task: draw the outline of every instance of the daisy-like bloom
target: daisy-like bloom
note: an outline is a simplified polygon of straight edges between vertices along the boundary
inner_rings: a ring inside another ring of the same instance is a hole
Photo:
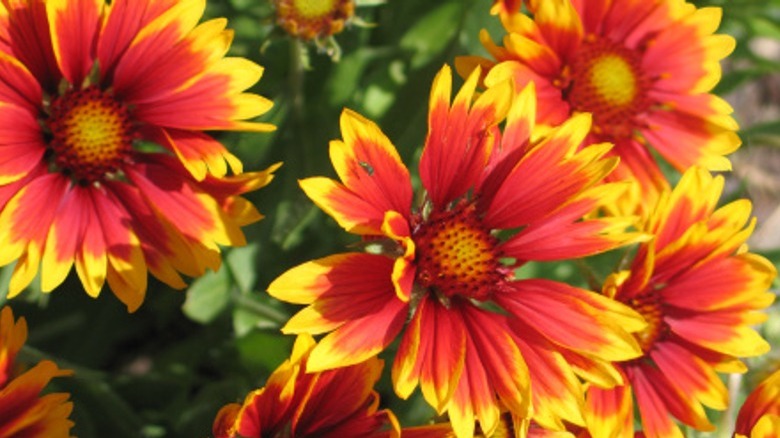
[[[735,438],[774,438],[780,429],[780,369],[762,381],[746,399],[738,414],[735,429]]]
[[[593,114],[593,123],[588,143],[607,141],[616,144],[611,153],[621,157],[620,166],[609,178],[638,180],[631,201],[625,203],[625,209],[648,207],[668,185],[650,147],[681,172],[695,164],[714,170],[729,170],[731,164],[725,156],[740,146],[730,105],[710,92],[721,76],[720,61],[733,50],[735,43],[731,36],[714,34],[720,21],[722,10],[714,7],[700,8],[680,0],[563,0],[533,1],[526,3],[534,16],[501,13],[502,21],[507,33],[501,46],[495,45],[484,29],[479,37],[493,58],[464,57],[457,60],[457,68],[465,77],[477,64],[490,71],[484,81],[489,84],[510,76],[520,85],[534,82],[537,87],[539,103],[537,116],[540,123],[555,125],[577,113],[586,112]]]
[[[612,375],[604,361],[633,357],[639,352],[636,341],[620,327],[644,327],[638,314],[602,296],[546,279],[514,280],[512,270],[530,260],[547,261],[581,257],[611,249],[637,237],[623,231],[631,221],[624,218],[579,220],[602,202],[613,202],[622,187],[601,182],[617,163],[615,158],[603,158],[611,145],[596,145],[577,151],[591,124],[589,115],[578,115],[533,145],[528,140],[534,126],[534,92],[531,86],[515,97],[510,80],[491,88],[474,100],[479,73],[470,76],[450,105],[452,73],[446,65],[435,78],[430,98],[429,129],[420,163],[420,179],[426,192],[420,204],[414,207],[410,175],[393,145],[374,123],[347,109],[341,116],[342,139],[330,143],[330,157],[341,182],[320,176],[300,181],[301,187],[313,201],[348,231],[364,237],[366,252],[343,253],[308,262],[287,271],[269,286],[269,294],[284,301],[308,305],[285,324],[284,333],[329,334],[313,349],[307,369],[317,371],[358,363],[381,352],[399,335],[408,320],[391,372],[396,393],[406,399],[419,384],[426,400],[440,413],[447,411],[459,438],[473,435],[476,418],[486,435],[496,431],[502,406],[520,417],[528,417],[532,403],[535,417],[546,424],[559,425],[561,419],[580,424],[580,384],[567,360],[576,364],[573,369],[593,379],[609,380]],[[497,126],[506,117],[503,134]]]
[[[41,392],[53,377],[72,375],[71,371],[59,369],[52,361],[43,360],[31,369],[23,371],[21,365],[15,361],[17,354],[25,342],[27,335],[27,327],[24,318],[14,321],[12,310],[5,306],[0,313],[0,437],[39,437],[66,438],[70,436],[69,431],[74,425],[68,418],[74,405],[68,401],[69,395],[65,393],[54,393],[40,396]]]
[[[748,252],[745,242],[754,228],[755,220],[750,219],[750,201],[741,199],[716,209],[723,186],[723,178],[698,167],[693,167],[684,174],[674,191],[664,193],[643,229],[655,237],[640,247],[629,269],[614,274],[605,281],[604,293],[642,313],[649,326],[635,335],[644,353],[642,357],[618,365],[628,385],[610,389],[590,388],[587,393],[588,421],[593,437],[633,437],[634,403],[639,413],[645,437],[683,437],[672,417],[698,430],[713,430],[702,406],[720,410],[727,408],[729,393],[716,372],[743,372],[747,370],[739,358],[756,356],[767,352],[770,347],[751,326],[766,318],[761,311],[772,303],[774,295],[767,290],[776,274],[774,266],[761,256]]]
[[[0,201],[0,266],[17,261],[10,285],[9,297],[20,293],[40,271],[43,291],[51,291],[65,279],[73,265],[88,294],[97,297],[105,281],[131,312],[143,303],[148,271],[175,289],[186,286],[180,275],[199,276],[208,268],[219,269],[221,245],[244,245],[241,227],[262,217],[240,194],[257,189],[270,182],[275,165],[263,172],[242,173],[242,163],[203,130],[270,131],[272,125],[243,121],[267,111],[272,103],[260,96],[242,92],[261,77],[263,68],[245,59],[224,57],[233,37],[223,18],[197,24],[205,9],[205,0],[115,0],[110,5],[101,0],[19,0],[2,2],[0,9]],[[237,175],[227,177],[228,167]]]
[[[381,374],[384,362],[374,357],[362,363],[323,372],[305,373],[311,352],[315,345],[314,339],[308,335],[301,335],[296,339],[291,357],[273,372],[264,387],[250,393],[242,405],[230,404],[223,407],[217,415],[213,427],[215,438],[316,437],[399,437],[399,427],[394,415],[389,410],[378,410],[379,396],[373,389]]]
[[[346,22],[351,19],[354,14],[355,6],[355,0],[274,0],[277,23],[290,35],[305,40],[326,38],[339,33],[343,30]]]

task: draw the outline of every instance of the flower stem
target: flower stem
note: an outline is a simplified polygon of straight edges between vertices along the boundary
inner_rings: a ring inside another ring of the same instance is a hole
[[[233,298],[236,305],[265,319],[273,323],[277,327],[281,326],[289,320],[290,316],[283,312],[262,302],[242,294],[235,294]]]

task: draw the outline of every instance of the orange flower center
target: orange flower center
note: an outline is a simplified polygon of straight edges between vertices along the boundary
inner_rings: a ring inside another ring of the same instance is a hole
[[[76,180],[83,182],[93,182],[117,171],[124,160],[129,156],[132,146],[132,127],[127,108],[118,102],[113,97],[94,86],[85,89],[70,91],[54,100],[50,108],[50,116],[46,123],[52,134],[50,146],[54,154],[54,164],[62,171],[70,175]]]
[[[498,240],[486,230],[475,213],[474,205],[459,207],[452,211],[434,213],[416,231],[413,236],[417,251],[416,258],[418,266],[417,273],[417,280],[420,285],[443,295],[448,298],[457,295],[483,300],[489,296],[495,286],[502,278],[496,247]]]
[[[309,40],[318,37],[324,37],[336,34],[342,31],[345,23],[354,13],[354,0],[276,0],[277,20],[280,26],[291,35],[305,40]]]
[[[655,291],[647,291],[630,299],[625,303],[643,316],[648,324],[645,329],[634,334],[643,352],[648,353],[653,347],[655,343],[663,338],[668,332],[668,327],[663,318],[664,315],[660,298]]]
[[[649,104],[645,91],[650,85],[650,81],[643,73],[640,67],[640,57],[638,53],[609,40],[590,37],[585,40],[570,66],[570,79],[568,88],[564,93],[575,110],[592,113],[594,121],[593,128],[596,133],[605,135],[615,139],[631,137],[636,126],[634,117],[648,108]]]

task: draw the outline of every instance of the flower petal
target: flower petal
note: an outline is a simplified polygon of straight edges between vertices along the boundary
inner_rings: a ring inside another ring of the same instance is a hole
[[[488,159],[494,140],[491,129],[505,118],[510,106],[511,84],[508,80],[489,88],[471,104],[479,76],[479,70],[475,70],[469,77],[456,96],[451,107],[449,103],[451,90],[451,69],[446,65],[440,71],[434,80],[431,92],[428,122],[429,128],[419,167],[421,181],[436,208],[442,208],[476,185]]]
[[[275,130],[275,126],[269,124],[241,121],[259,116],[267,112],[273,105],[271,101],[261,96],[243,91],[256,83],[261,77],[263,70],[259,65],[242,58],[223,58],[215,61],[212,65],[201,67],[203,72],[196,77],[183,83],[171,94],[164,94],[138,103],[133,115],[148,124],[184,130],[237,130],[263,132]]]
[[[44,247],[45,239],[59,205],[70,183],[66,178],[58,174],[46,174],[33,180],[23,187],[9,201],[0,214],[0,241],[4,242],[4,247],[0,254],[0,265],[7,264],[19,257],[11,282],[8,296],[14,296],[27,286],[38,271],[38,266]]]
[[[700,402],[713,409],[724,410],[728,407],[728,392],[725,386],[713,369],[704,361],[696,356],[679,344],[672,342],[660,342],[648,353],[658,368],[667,378],[670,384],[674,386],[681,392],[687,394],[696,399],[696,403]]]
[[[636,398],[636,402],[642,422],[642,428],[647,436],[657,437],[684,438],[684,436],[670,415],[669,409],[657,391],[658,382],[647,376],[640,370],[639,370],[628,375],[634,393]]]
[[[172,150],[190,173],[197,181],[201,181],[209,174],[219,177],[224,177],[227,173],[229,165],[231,171],[235,174],[240,174],[243,170],[243,166],[240,160],[226,149],[222,144],[206,134],[195,131],[186,131],[170,128],[157,130],[150,138]]]
[[[408,305],[393,297],[378,308],[374,308],[372,313],[355,312],[342,326],[323,338],[313,351],[307,367],[308,372],[318,371],[351,365],[364,361],[375,356],[386,348],[399,334],[407,317]]]
[[[56,377],[72,375],[72,371],[59,369],[56,364],[48,360],[44,360],[14,379],[0,391],[0,412],[6,415],[11,415],[11,418],[1,418],[0,433],[6,436],[41,436],[63,438],[70,436],[69,432],[74,424],[68,418],[73,408],[73,403],[68,402],[69,395],[64,393],[54,393],[41,396],[40,393],[52,378]]]
[[[340,123],[343,141],[332,141],[330,145],[330,158],[337,173],[343,184],[371,205],[384,216],[384,212],[391,210],[407,215],[411,208],[412,192],[409,173],[393,145],[376,124],[352,111],[346,109],[342,112]]]
[[[182,85],[194,80],[205,70],[208,59],[223,55],[230,41],[230,36],[223,32],[224,23],[216,20],[207,26],[205,22],[194,38],[189,36],[202,16],[205,9],[205,0],[182,0],[174,4],[151,21],[136,33],[131,43],[117,63],[115,69],[112,83],[117,97],[129,104],[135,104],[168,95],[179,89]]]
[[[681,433],[670,417],[674,416],[682,422],[702,431],[714,431],[715,427],[708,421],[704,408],[696,402],[692,394],[684,393],[670,384],[668,376],[663,374],[659,369],[649,364],[641,363],[637,366],[629,369],[629,378],[632,383],[644,429],[649,436],[676,436]],[[660,401],[660,405],[649,406]],[[660,418],[665,410],[665,418]],[[677,429],[676,433],[669,429]]]
[[[543,339],[532,336],[533,330],[518,330],[519,325],[514,325],[514,338],[527,365],[531,383],[531,392],[533,403],[533,420],[546,429],[565,430],[565,426],[563,421],[580,426],[584,425],[581,410],[584,400],[581,384],[563,356],[557,352],[555,347]]]
[[[575,154],[590,126],[590,115],[583,114],[573,117],[527,154],[515,167],[484,208],[486,212],[485,223],[492,228],[510,229],[531,223],[549,214],[581,191],[602,180],[614,167],[617,162],[612,159],[601,160],[611,146],[607,145],[595,145]],[[544,197],[537,196],[541,192],[545,193]]]
[[[749,325],[756,322],[754,315],[752,315],[739,309],[732,311],[716,311],[704,313],[678,312],[671,313],[664,319],[673,332],[683,338],[695,344],[718,352],[737,357],[750,357],[760,355],[770,351],[770,345]]]
[[[18,181],[33,172],[33,167],[40,166],[46,149],[40,127],[31,112],[18,106],[11,104],[0,103],[0,117],[4,122],[0,127],[0,185],[5,185]]]
[[[177,0],[140,1],[136,0],[114,0],[109,4],[105,6],[105,20],[100,32],[96,50],[98,62],[100,66],[101,82],[112,77],[117,62],[123,55],[139,31],[160,15],[177,3]]]
[[[393,261],[383,256],[355,253],[335,255],[303,264],[289,270],[273,281],[268,290],[272,296],[289,302],[311,304],[291,318],[282,330],[288,333],[309,333],[313,334],[336,330],[323,339],[313,353],[309,365],[312,370],[322,370],[356,363],[376,354],[388,345],[402,329],[409,305],[397,299],[391,279]]]
[[[52,0],[46,2],[48,17],[51,28],[51,41],[54,53],[63,76],[68,82],[76,87],[80,86],[91,70],[95,59],[95,39],[97,35],[105,2],[101,0]]]
[[[603,389],[595,386],[588,388],[586,395],[586,405],[584,412],[588,428],[592,436],[600,438],[634,438],[634,405],[632,397],[632,392],[629,385],[622,385],[609,389]]]
[[[534,328],[551,342],[570,349],[606,360],[625,360],[638,356],[641,352],[632,335],[626,332],[616,321],[625,318],[629,326],[635,325],[634,319],[639,318],[638,314],[626,310],[625,306],[614,303],[604,297],[546,279],[533,279],[513,282],[511,286],[514,292],[496,295],[496,303],[529,326]],[[612,316],[606,319],[604,313],[608,307]],[[589,302],[598,302],[598,307],[592,306]]]
[[[13,42],[13,47],[8,47],[4,52],[13,54],[32,74],[44,90],[52,94],[56,92],[62,75],[59,70],[52,46],[52,41],[46,7],[46,2],[36,1],[17,1],[4,3],[7,14],[6,29],[8,41]]]
[[[446,308],[427,295],[418,305],[413,318],[420,320],[419,334],[420,338],[419,345],[420,350],[416,357],[419,362],[419,381],[424,398],[439,414],[443,412],[450,400],[459,380],[463,369],[466,352],[466,329],[463,321],[458,312]]]

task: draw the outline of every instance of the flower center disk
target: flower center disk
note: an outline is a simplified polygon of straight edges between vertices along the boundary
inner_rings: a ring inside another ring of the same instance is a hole
[[[595,133],[604,133],[613,138],[626,138],[632,136],[635,124],[634,117],[649,108],[649,101],[645,93],[651,84],[640,68],[641,60],[637,52],[605,39],[588,38],[581,46],[571,64],[569,88],[564,91],[576,111],[593,113]]]
[[[660,298],[654,291],[647,291],[628,300],[625,304],[629,306],[642,315],[648,324],[646,328],[639,332],[633,333],[644,353],[648,353],[658,341],[662,339],[668,332],[668,325],[663,321],[664,315]]]
[[[318,18],[327,14],[336,7],[337,0],[293,0],[293,3],[296,10],[303,18]]]
[[[79,181],[90,182],[101,180],[107,175],[118,171],[123,161],[130,156],[132,145],[132,127],[127,108],[118,102],[113,97],[94,86],[80,90],[70,91],[52,101],[50,109],[50,116],[46,123],[53,137],[49,145],[54,154],[54,164],[62,171]]]
[[[278,24],[285,29],[287,33],[305,40],[309,40],[318,37],[325,37],[336,34],[342,31],[346,21],[354,15],[354,0],[275,0]]]
[[[417,283],[447,297],[459,295],[480,300],[487,299],[495,286],[502,278],[496,247],[498,240],[485,229],[472,206],[459,207],[452,211],[433,213],[416,231],[413,236],[417,252]]]

